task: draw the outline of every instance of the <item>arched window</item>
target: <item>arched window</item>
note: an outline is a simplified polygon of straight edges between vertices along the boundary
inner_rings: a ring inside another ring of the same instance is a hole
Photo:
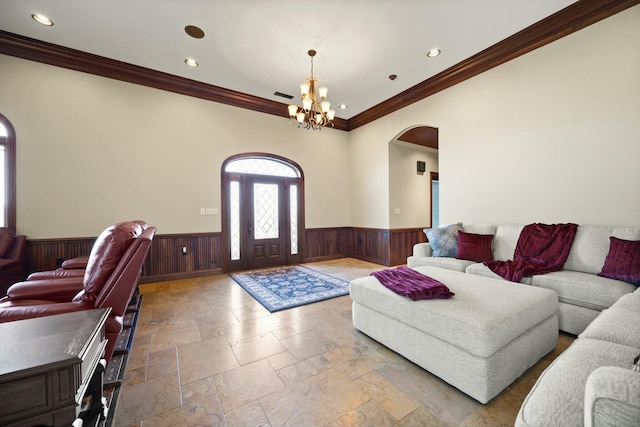
[[[234,156],[225,161],[222,168],[223,229],[224,267],[227,271],[266,267],[284,264],[298,263],[302,261],[303,219],[303,175],[299,166],[290,160],[269,154],[253,153]]]
[[[16,165],[15,132],[13,127],[6,117],[0,114],[0,201],[2,201],[3,207],[0,211],[0,226],[10,228],[16,231]]]

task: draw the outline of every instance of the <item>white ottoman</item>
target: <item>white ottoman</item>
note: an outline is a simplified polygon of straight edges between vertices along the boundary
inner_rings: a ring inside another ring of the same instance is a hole
[[[441,281],[456,295],[451,298],[415,301],[397,294],[381,285],[375,277],[364,277],[350,281],[350,294],[353,301],[353,324],[356,328],[482,403],[487,403],[545,355],[554,349],[558,341],[557,294],[551,290],[432,267],[416,267],[415,270]]]

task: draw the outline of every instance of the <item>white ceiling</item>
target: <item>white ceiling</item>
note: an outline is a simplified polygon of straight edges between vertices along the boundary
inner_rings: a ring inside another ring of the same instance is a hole
[[[296,96],[294,103],[299,103],[299,85],[310,73],[309,49],[315,49],[314,72],[320,84],[329,88],[329,99],[341,118],[348,119],[462,61],[573,3],[569,0],[330,0],[314,2],[285,0],[0,0],[0,30],[55,44],[284,103],[291,102],[273,94],[277,91]],[[186,25],[196,25],[206,32],[203,39],[192,38],[183,31]],[[40,25],[30,17],[35,13],[47,15],[55,24],[51,27]],[[187,67],[183,61],[189,56],[200,62],[197,68]],[[442,49],[442,55],[428,59],[426,53],[433,48]],[[348,104],[348,110],[336,110],[341,103]],[[399,76],[393,82],[387,77],[392,74]]]

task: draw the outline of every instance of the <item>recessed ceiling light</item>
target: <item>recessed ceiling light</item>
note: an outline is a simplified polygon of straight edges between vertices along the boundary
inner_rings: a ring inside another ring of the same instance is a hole
[[[31,17],[37,22],[43,25],[49,26],[53,26],[53,22],[47,17],[43,15],[39,14],[32,14]]]
[[[196,67],[198,66],[198,62],[194,59],[192,58],[188,58],[184,61],[188,66],[192,67]]]
[[[345,104],[341,104],[340,106],[339,104],[339,109],[340,109],[344,110],[348,108],[349,107]]]
[[[428,57],[431,58],[438,56],[441,52],[440,49],[436,49],[438,48],[430,50],[427,54]]]

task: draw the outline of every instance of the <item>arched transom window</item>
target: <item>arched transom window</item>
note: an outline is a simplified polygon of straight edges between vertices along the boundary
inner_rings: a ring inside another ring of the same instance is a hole
[[[299,171],[292,166],[270,158],[251,157],[249,158],[243,158],[232,161],[226,165],[225,170],[227,172],[232,172],[287,177],[300,177]]]

